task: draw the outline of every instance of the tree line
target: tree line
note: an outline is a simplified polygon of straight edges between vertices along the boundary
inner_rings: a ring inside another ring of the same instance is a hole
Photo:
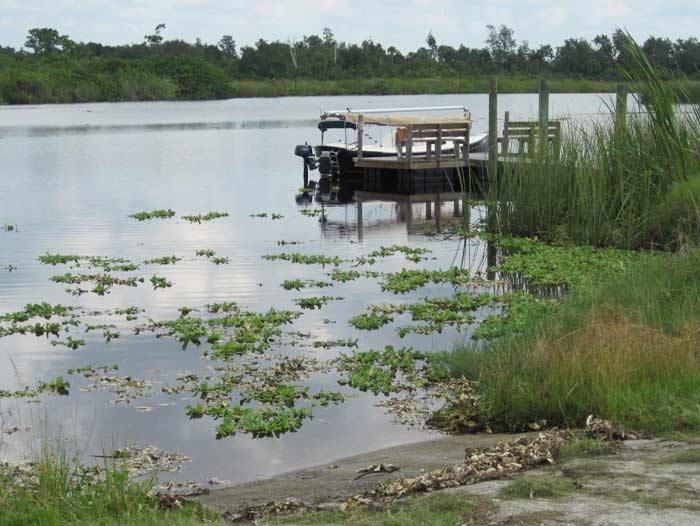
[[[141,43],[115,46],[91,42],[77,42],[53,28],[30,29],[23,49],[0,48],[0,102],[12,103],[33,102],[60,102],[92,100],[195,99],[225,98],[231,95],[231,81],[239,79],[259,80],[302,79],[327,80],[357,78],[396,78],[401,79],[500,76],[549,76],[597,80],[616,80],[629,61],[624,44],[624,33],[618,29],[612,35],[600,34],[591,41],[584,38],[568,38],[558,48],[547,44],[532,49],[527,41],[516,41],[513,28],[488,26],[488,35],[482,48],[456,47],[440,44],[431,32],[422,47],[404,54],[393,46],[386,47],[370,39],[358,43],[338,42],[330,28],[323,28],[321,35],[310,35],[296,41],[268,41],[260,39],[253,45],[238,47],[232,35],[225,35],[215,44],[164,38],[165,24],[159,24]],[[695,38],[672,40],[651,36],[643,43],[642,48],[653,64],[664,68],[670,74],[696,78],[700,69],[700,42]]]

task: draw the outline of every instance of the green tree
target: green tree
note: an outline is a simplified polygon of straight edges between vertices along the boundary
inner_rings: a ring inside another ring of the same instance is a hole
[[[29,30],[27,38],[25,43],[25,47],[32,49],[35,54],[46,54],[69,49],[74,43],[65,35],[60,35],[56,29],[50,28],[34,28]]]
[[[153,34],[143,36],[145,40],[149,45],[155,45],[159,44],[164,40],[160,32],[166,28],[166,23],[161,23],[156,26]]]
[[[430,30],[426,38],[426,43],[433,59],[436,60],[438,59],[438,52],[437,41]]]
[[[516,41],[514,37],[514,30],[504,25],[497,29],[492,25],[486,25],[489,35],[486,40],[487,46],[496,65],[502,69],[509,69],[515,55],[516,49]]]
[[[218,47],[222,52],[226,58],[232,59],[233,58],[237,58],[237,54],[236,43],[231,35],[223,35],[218,43]]]

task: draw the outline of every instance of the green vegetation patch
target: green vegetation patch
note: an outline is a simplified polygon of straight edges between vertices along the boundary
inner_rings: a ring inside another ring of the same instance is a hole
[[[176,214],[176,212],[170,209],[165,210],[159,209],[148,212],[144,211],[135,213],[130,215],[129,217],[137,219],[139,221],[154,219],[166,219],[174,217]]]
[[[388,346],[383,350],[357,351],[350,355],[341,354],[338,360],[338,369],[347,373],[346,384],[363,391],[370,391],[375,394],[381,393],[388,394],[402,389],[401,385],[396,382],[399,374],[406,375],[416,372],[416,360],[425,360],[425,355],[409,348],[396,349],[392,346]]]
[[[493,427],[513,431],[527,429],[530,422],[544,420],[556,426],[580,426],[591,413],[613,421],[632,431],[655,433],[700,430],[700,366],[696,356],[700,341],[696,328],[700,322],[700,283],[697,278],[700,265],[700,251],[693,249],[672,255],[641,258],[600,282],[581,280],[557,307],[523,321],[516,333],[510,333],[482,345],[460,345],[452,352],[439,354],[439,358],[453,376],[476,382],[487,413],[484,417]]]
[[[326,281],[316,280],[308,280],[294,279],[292,280],[284,280],[281,285],[285,290],[300,290],[303,288],[325,288],[329,287],[333,285],[332,283]]]
[[[219,212],[213,211],[206,214],[188,215],[182,216],[181,218],[192,223],[202,224],[201,223],[229,216],[228,212]]]
[[[335,268],[330,272],[329,276],[333,281],[346,282],[353,281],[361,277],[361,272],[354,270],[345,271]]]
[[[203,256],[209,258],[213,257],[216,254],[214,250],[210,249],[199,249],[197,250],[196,251],[196,256]]]
[[[155,275],[150,278],[150,282],[152,283],[154,290],[160,288],[167,288],[172,287],[173,283],[169,281],[164,277],[155,276]]]
[[[358,347],[358,340],[350,338],[348,339],[339,339],[333,340],[317,341],[313,342],[313,348],[319,348],[328,349],[338,347],[346,347],[350,348],[354,347]]]
[[[321,297],[316,297],[298,298],[293,300],[295,304],[304,309],[309,309],[313,310],[322,308],[327,302],[334,300],[342,300],[342,297],[320,296]]]
[[[176,263],[182,259],[174,255],[170,256],[167,256],[146,260],[145,259],[144,264],[148,265],[152,264],[161,265],[172,265]]]
[[[436,284],[445,283],[449,283],[456,286],[484,283],[482,279],[473,277],[468,269],[464,269],[456,267],[453,267],[448,270],[438,270],[434,271],[424,270],[409,270],[403,269],[399,272],[395,273],[387,273],[382,284],[382,290],[397,293],[403,293],[415,290],[425,286],[431,282]]]
[[[393,256],[400,253],[404,255],[409,260],[417,263],[425,259],[424,255],[431,252],[431,250],[426,248],[415,248],[404,245],[394,245],[387,247],[383,247],[371,252],[366,256],[362,256],[354,261],[358,264],[374,264],[378,258],[383,258]]]
[[[525,278],[533,285],[557,286],[562,285],[574,285],[587,281],[599,281],[605,279],[608,275],[621,273],[633,262],[653,257],[645,253],[614,249],[603,249],[566,243],[549,244],[535,239],[519,238],[503,238],[498,241],[500,247],[504,252],[504,259],[494,270],[509,274],[516,274]]]
[[[321,255],[306,255],[298,253],[280,253],[282,254],[267,255],[263,255],[262,258],[270,261],[279,260],[288,261],[292,263],[305,264],[319,264],[323,266],[330,265],[339,266],[343,261],[337,256],[332,257]]]
[[[349,320],[349,324],[359,330],[376,330],[393,321],[395,318],[384,312],[369,312],[371,313],[361,314],[354,317]]]
[[[284,216],[280,214],[276,213],[270,213],[265,212],[261,213],[258,213],[250,214],[250,217],[255,218],[268,218],[268,217],[273,220],[278,220],[283,218]]]

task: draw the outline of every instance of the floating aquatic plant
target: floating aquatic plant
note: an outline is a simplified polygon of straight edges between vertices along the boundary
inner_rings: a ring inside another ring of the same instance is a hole
[[[225,212],[219,212],[213,211],[203,215],[202,214],[194,215],[188,215],[182,216],[182,219],[186,220],[193,223],[201,224],[204,220],[204,222],[212,220],[229,216],[229,214]]]
[[[215,265],[228,264],[229,262],[229,258],[223,257],[212,257],[211,259],[212,263],[217,264]]]
[[[336,347],[347,347],[349,348],[358,346],[358,340],[350,338],[348,339],[341,339],[322,341],[317,341],[313,342],[313,348],[321,348],[328,349]]]
[[[198,249],[200,250],[196,250],[196,255],[199,256],[204,256],[209,258],[214,256],[215,255],[215,251],[211,249]]]
[[[132,214],[129,217],[137,219],[138,221],[142,221],[156,218],[161,219],[165,219],[174,217],[176,213],[170,209],[164,210],[161,209],[148,212],[143,211]]]
[[[303,244],[303,242],[301,241],[297,241],[293,240],[291,241],[283,240],[279,240],[276,242],[278,246],[297,245]]]
[[[302,215],[309,217],[316,217],[320,216],[324,214],[324,209],[320,208],[303,208],[299,210]]]
[[[150,279],[150,281],[155,289],[162,288],[167,288],[172,287],[173,283],[169,281],[164,277],[159,277],[154,275]]]
[[[343,261],[339,257],[335,256],[333,257],[321,255],[305,255],[297,253],[280,253],[282,254],[268,255],[263,255],[262,258],[268,260],[282,260],[294,263],[309,264],[320,264],[323,266],[331,264],[337,266]]]
[[[281,285],[285,290],[300,290],[303,288],[323,288],[332,286],[332,283],[324,281],[314,280],[307,280],[296,279],[292,280],[284,280]]]
[[[69,390],[70,384],[66,381],[60,376],[48,382],[39,382],[38,392],[49,391],[61,395],[69,395]]]
[[[176,263],[182,259],[174,255],[173,255],[171,256],[167,256],[146,260],[143,262],[147,265],[151,264],[164,265],[171,265]]]
[[[388,346],[383,350],[374,350],[361,352],[357,351],[350,355],[341,354],[338,361],[339,369],[348,373],[346,383],[352,387],[365,391],[370,391],[375,394],[382,393],[386,394],[400,390],[401,386],[396,383],[398,373],[406,375],[414,372],[416,368],[416,360],[425,360],[425,355],[409,348],[396,349],[392,346]]]
[[[415,290],[426,285],[431,282],[436,284],[443,283],[449,283],[453,285],[484,285],[489,284],[482,279],[472,276],[469,270],[456,267],[453,267],[448,270],[409,270],[403,269],[399,272],[385,274],[385,278],[382,284],[382,290],[397,293],[403,293]]]
[[[355,270],[345,271],[335,268],[334,268],[329,275],[332,280],[341,282],[345,282],[352,281],[357,279],[361,276],[360,272]]]
[[[2,229],[8,232],[15,231],[16,229],[16,225],[10,224],[5,224]]]
[[[414,248],[403,245],[393,245],[389,247],[381,247],[365,256],[361,256],[355,259],[354,261],[356,265],[373,264],[375,263],[377,258],[385,258],[399,253],[403,254],[409,260],[417,263],[424,259],[424,254],[432,252],[426,248]]]
[[[394,318],[383,312],[371,312],[366,314],[362,314],[354,317],[349,320],[350,325],[359,330],[375,330],[393,321]]]
[[[340,300],[344,298],[340,297],[319,296],[321,297],[316,297],[302,298],[294,299],[294,303],[303,309],[319,309],[325,305],[328,301],[335,300]]]

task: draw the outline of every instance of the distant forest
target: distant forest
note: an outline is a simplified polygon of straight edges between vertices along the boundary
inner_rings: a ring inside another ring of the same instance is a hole
[[[164,39],[165,24],[160,24],[141,43],[113,46],[90,42],[77,42],[51,28],[30,29],[23,49],[0,48],[0,103],[11,104],[31,103],[140,100],[215,99],[246,95],[305,94],[361,92],[374,93],[419,92],[428,84],[419,82],[430,78],[430,92],[440,92],[440,82],[444,80],[445,91],[470,90],[470,80],[474,80],[473,89],[479,89],[478,79],[489,77],[532,79],[537,77],[583,81],[617,81],[629,60],[624,44],[624,33],[618,29],[611,35],[600,34],[591,41],[582,38],[569,38],[559,47],[545,45],[532,49],[526,41],[517,42],[512,28],[487,26],[488,35],[483,48],[454,47],[440,44],[431,33],[417,50],[404,54],[392,46],[386,48],[380,43],[365,39],[361,44],[338,42],[330,28],[324,28],[321,35],[307,36],[298,41],[258,41],[252,46],[239,47],[231,35],[223,35],[217,44]],[[671,76],[698,78],[700,70],[700,42],[695,38],[672,40],[650,36],[641,46],[652,63],[665,68]],[[568,82],[569,91],[576,91],[577,82]],[[532,84],[522,83],[523,91]]]

